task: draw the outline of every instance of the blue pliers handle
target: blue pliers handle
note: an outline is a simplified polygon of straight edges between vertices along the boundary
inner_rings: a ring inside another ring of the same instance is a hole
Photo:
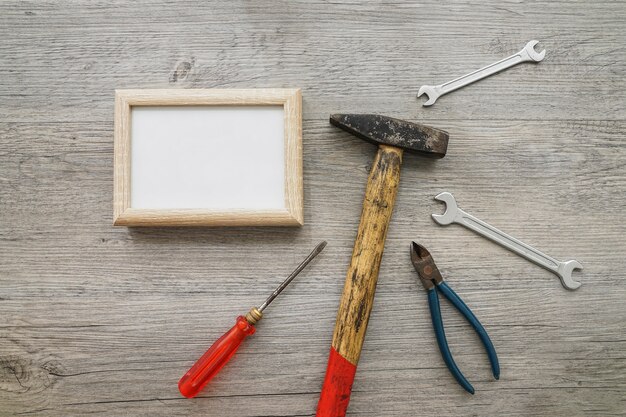
[[[441,282],[433,288],[428,290],[428,298],[431,317],[439,348],[445,363],[454,377],[463,388],[470,393],[474,395],[474,388],[461,372],[455,362],[450,352],[445,334],[437,291],[441,292],[466,319],[476,331],[486,350],[495,379],[499,379],[500,371],[497,355],[494,347],[485,329],[473,313],[461,299],[445,282]]]
[[[458,368],[450,352],[445,334],[437,291],[441,292],[465,318],[475,330],[486,349],[494,378],[499,379],[500,371],[498,359],[494,346],[485,329],[470,309],[462,300],[444,281],[429,252],[423,247],[414,242],[411,246],[411,259],[427,291],[431,317],[439,348],[445,363],[456,380],[468,392],[474,395],[474,388]]]

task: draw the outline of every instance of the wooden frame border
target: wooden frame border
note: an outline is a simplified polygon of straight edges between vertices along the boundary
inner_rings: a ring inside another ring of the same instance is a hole
[[[115,90],[114,143],[114,226],[120,226],[303,226],[302,132],[301,89],[159,89],[157,90]],[[284,106],[285,148],[285,210],[233,210],[227,211],[206,209],[134,209],[130,207],[130,198],[131,106],[210,106],[212,105],[226,106],[257,105],[280,105]]]

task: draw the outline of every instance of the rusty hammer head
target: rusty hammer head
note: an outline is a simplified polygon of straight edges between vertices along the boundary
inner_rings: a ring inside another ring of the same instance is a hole
[[[332,114],[330,118],[330,123],[358,137],[375,144],[397,147],[412,153],[416,153],[433,158],[441,158],[445,156],[447,148],[449,136],[447,132],[427,126],[393,118],[374,114]]]

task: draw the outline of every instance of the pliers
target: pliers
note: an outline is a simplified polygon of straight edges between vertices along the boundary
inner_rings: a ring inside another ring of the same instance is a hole
[[[477,333],[485,347],[490,362],[493,375],[495,379],[499,379],[500,369],[496,351],[486,331],[479,321],[469,308],[461,299],[444,281],[430,253],[422,246],[412,241],[411,248],[411,260],[427,292],[432,322],[439,348],[445,363],[456,380],[469,394],[474,394],[474,388],[461,372],[453,359],[446,340],[437,292],[438,289],[467,320]]]

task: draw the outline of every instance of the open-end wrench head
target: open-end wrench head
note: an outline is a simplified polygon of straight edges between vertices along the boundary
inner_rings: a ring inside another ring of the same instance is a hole
[[[527,43],[525,47],[523,48],[528,55],[530,59],[536,62],[539,62],[543,60],[545,56],[546,50],[540,51],[542,52],[537,52],[534,47],[539,43],[537,40],[532,40]]]
[[[561,281],[563,286],[567,289],[571,290],[575,290],[581,286],[581,283],[573,280],[572,275],[573,270],[582,270],[583,268],[581,264],[575,260],[570,260],[568,261],[562,262],[559,264],[557,273]]]
[[[444,214],[440,215],[436,214],[432,214],[432,217],[435,222],[443,226],[452,224],[457,216],[459,210],[456,201],[454,197],[451,193],[447,192],[442,192],[435,197],[435,200],[440,201],[446,204],[446,209]]]
[[[418,98],[425,94],[427,95],[428,99],[423,105],[424,106],[430,106],[434,104],[440,95],[436,90],[434,86],[426,85],[424,85],[420,87],[420,88],[417,95]]]

